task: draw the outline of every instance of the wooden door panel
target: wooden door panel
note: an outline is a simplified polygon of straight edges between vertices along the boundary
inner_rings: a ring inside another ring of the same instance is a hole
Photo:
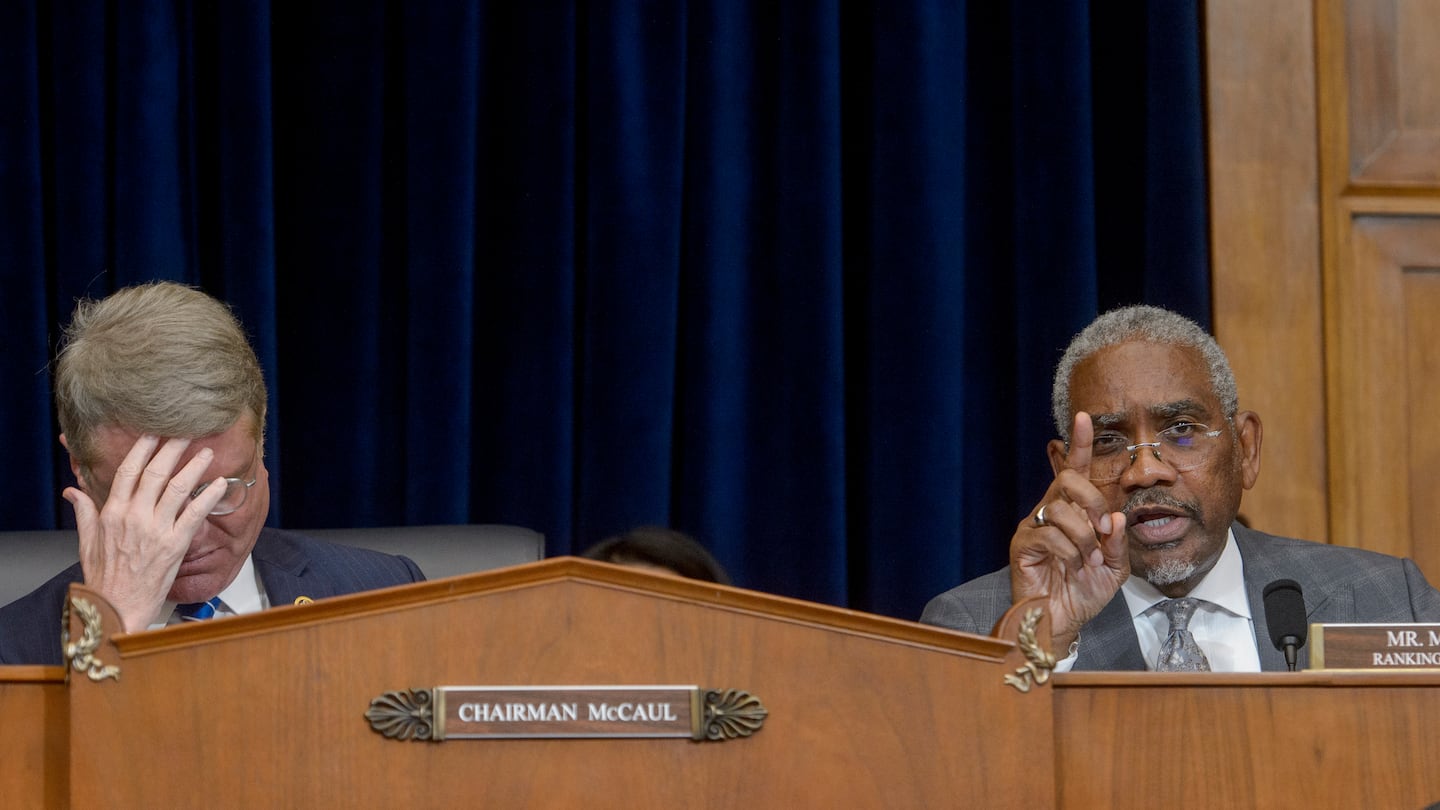
[[[1325,542],[1328,536],[1327,471],[1318,184],[1318,166],[1313,139],[1316,116],[1314,35],[1307,6],[1246,0],[1212,0],[1206,4],[1209,153],[1211,194],[1213,329],[1229,357],[1238,382],[1241,408],[1257,412],[1265,425],[1261,474],[1255,488],[1245,495],[1240,513],[1253,528]],[[1296,132],[1306,136],[1298,149]]]
[[[1408,412],[1409,482],[1412,493],[1410,519],[1413,556],[1423,571],[1433,572],[1440,578],[1440,538],[1436,535],[1440,522],[1440,268],[1408,270],[1405,274],[1406,295]],[[1432,223],[1432,230],[1440,239],[1440,228]]]
[[[1336,275],[1331,376],[1331,510],[1334,541],[1404,556],[1420,556],[1422,544],[1414,543],[1417,512],[1440,497],[1440,489],[1428,489],[1423,471],[1417,470],[1413,454],[1440,443],[1440,429],[1414,417],[1423,412],[1429,386],[1413,372],[1417,356],[1433,354],[1440,345],[1431,340],[1440,311],[1431,269],[1440,268],[1440,217],[1363,214],[1350,217],[1349,252]]]
[[[1345,5],[1343,36],[1346,54],[1350,173],[1354,183],[1404,188],[1433,186],[1440,182],[1440,60],[1440,3],[1435,0],[1350,0]]]
[[[1434,581],[1440,576],[1440,287],[1440,0],[1283,0],[1273,3],[1214,0],[1205,4],[1216,335],[1234,358],[1243,404],[1259,411],[1266,425],[1262,478],[1244,511],[1259,528],[1413,557]]]

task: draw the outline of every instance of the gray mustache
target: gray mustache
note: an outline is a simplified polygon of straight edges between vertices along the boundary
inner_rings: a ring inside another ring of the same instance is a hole
[[[1189,517],[1203,523],[1200,519],[1201,511],[1198,505],[1184,502],[1163,491],[1154,489],[1136,491],[1127,501],[1122,511],[1125,515],[1128,523],[1133,516],[1134,511],[1142,507],[1151,507],[1156,506],[1170,508],[1182,511]]]

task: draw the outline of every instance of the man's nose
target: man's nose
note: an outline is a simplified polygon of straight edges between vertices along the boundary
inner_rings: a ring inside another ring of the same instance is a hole
[[[1135,447],[1130,460],[1120,478],[1121,486],[1128,489],[1135,488],[1146,488],[1162,482],[1173,482],[1179,476],[1174,467],[1165,461],[1160,453],[1160,444],[1156,443],[1144,443]]]

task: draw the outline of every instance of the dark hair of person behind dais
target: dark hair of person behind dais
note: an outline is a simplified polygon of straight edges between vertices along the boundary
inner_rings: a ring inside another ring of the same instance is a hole
[[[155,282],[124,288],[103,299],[80,301],[64,333],[55,368],[55,399],[60,426],[72,456],[85,467],[96,463],[95,432],[101,427],[114,426],[163,437],[199,438],[227,431],[247,412],[254,417],[253,431],[258,442],[263,436],[267,397],[263,371],[241,325],[228,306],[198,289],[172,282]]]
[[[687,578],[729,585],[731,580],[720,564],[699,542],[682,532],[667,528],[654,526],[642,526],[622,534],[609,537],[585,550],[580,556],[588,559],[625,565],[630,564],[648,565],[667,569]]]

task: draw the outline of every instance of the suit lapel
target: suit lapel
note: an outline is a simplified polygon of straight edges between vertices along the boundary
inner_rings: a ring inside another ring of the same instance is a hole
[[[1079,653],[1073,670],[1101,670],[1142,671],[1148,668],[1140,650],[1132,619],[1123,593],[1118,591],[1102,611],[1083,628]]]
[[[1245,583],[1262,671],[1289,671],[1282,651],[1276,648],[1270,636],[1268,618],[1265,611],[1263,594],[1265,586],[1277,579],[1287,578],[1301,580],[1303,589],[1303,573],[1286,569],[1293,566],[1287,555],[1277,554],[1263,533],[1251,530],[1237,523],[1232,527],[1243,562]],[[1300,649],[1297,655],[1297,669],[1305,669],[1308,659],[1308,646]],[[1312,596],[1306,593],[1307,613],[1313,613],[1309,607]]]
[[[1246,594],[1249,601],[1258,654],[1262,671],[1288,671],[1283,653],[1275,647],[1270,638],[1263,594],[1265,586],[1276,579],[1289,578],[1299,582],[1304,590],[1308,623],[1355,621],[1353,599],[1342,589],[1324,587],[1330,580],[1329,573],[1288,552],[1283,546],[1286,541],[1247,528],[1237,523],[1232,526],[1243,563]],[[1141,654],[1132,619],[1122,593],[1117,592],[1110,602],[1084,629],[1075,670],[1143,670],[1148,668]],[[1310,652],[1307,644],[1298,650],[1297,669],[1306,669]]]
[[[308,564],[307,556],[296,546],[288,541],[283,534],[266,528],[262,532],[252,553],[260,577],[265,586],[269,603],[273,607],[293,604],[299,596],[319,596],[305,593],[302,578]]]

